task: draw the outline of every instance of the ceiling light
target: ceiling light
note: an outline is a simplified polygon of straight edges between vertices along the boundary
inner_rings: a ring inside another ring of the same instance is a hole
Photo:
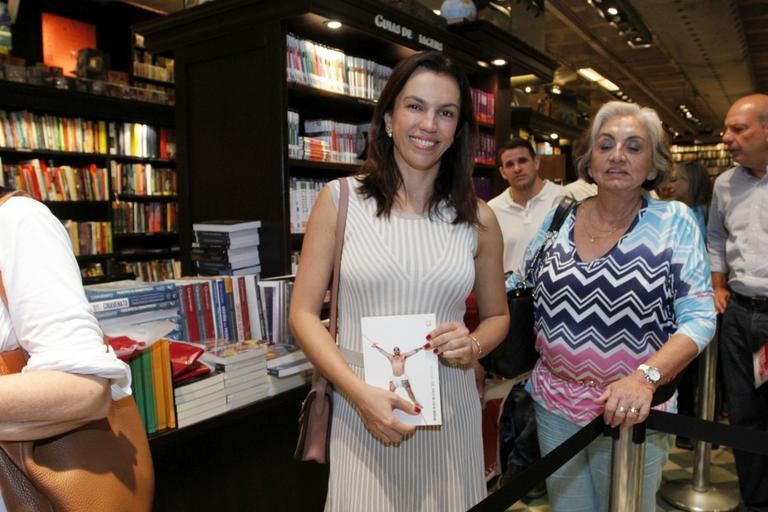
[[[488,63],[482,60],[478,60],[477,63],[480,67],[487,68],[491,67],[490,66]]]
[[[495,66],[499,67],[503,66],[507,64],[507,62],[506,60],[501,58],[498,58],[491,61],[491,63]]]
[[[620,88],[614,83],[607,79],[602,79],[597,82],[600,86],[604,88],[610,92],[618,91]]]
[[[520,75],[515,75],[510,77],[510,82],[513,86],[521,84],[534,82],[538,80],[537,76],[533,74],[524,74]]]
[[[619,11],[614,7],[609,7],[606,11],[609,15],[613,16],[617,15]]]
[[[554,133],[554,132],[550,134],[550,138],[554,140],[558,139],[559,137],[558,133]]]
[[[341,28],[342,24],[340,21],[334,20],[329,20],[325,23],[327,27],[328,28],[334,30]]]
[[[439,16],[441,15],[441,11],[439,9],[435,9],[434,8],[433,13]]]
[[[559,86],[558,85],[554,85],[551,87],[551,91],[552,93],[557,95],[561,94],[561,90]]]
[[[524,91],[526,93],[531,93],[533,90],[534,89],[530,86],[525,86]]]
[[[595,82],[605,78],[597,72],[591,68],[581,68],[577,70],[577,73],[586,79]]]

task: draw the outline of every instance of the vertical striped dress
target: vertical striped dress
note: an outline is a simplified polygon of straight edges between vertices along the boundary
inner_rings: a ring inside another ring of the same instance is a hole
[[[410,437],[396,446],[385,446],[368,432],[351,402],[343,395],[335,394],[331,433],[329,485],[325,511],[361,511],[440,512],[465,511],[485,497],[482,454],[480,403],[471,367],[449,366],[441,362],[439,371],[443,424],[438,427],[421,427]],[[356,193],[359,184],[353,177],[349,179],[350,197],[341,268],[339,304],[339,346],[354,352],[362,352],[360,318],[371,316],[436,313],[437,323],[463,320],[465,300],[474,283],[474,257],[477,247],[477,230],[465,224],[453,225],[444,218],[453,218],[450,210],[443,210],[443,219],[430,219],[425,215],[407,215],[393,211],[389,219],[376,217],[376,200],[366,200]],[[330,185],[334,200],[338,205],[339,183],[334,181]],[[363,368],[350,364],[351,368],[362,378]]]

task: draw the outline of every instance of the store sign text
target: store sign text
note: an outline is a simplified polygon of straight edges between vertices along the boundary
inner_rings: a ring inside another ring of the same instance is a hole
[[[414,33],[412,29],[394,22],[386,18],[383,15],[379,14],[374,17],[375,26],[382,29],[410,40],[414,40]],[[439,51],[443,51],[443,43],[430,37],[420,34],[416,34],[416,39],[419,44]]]

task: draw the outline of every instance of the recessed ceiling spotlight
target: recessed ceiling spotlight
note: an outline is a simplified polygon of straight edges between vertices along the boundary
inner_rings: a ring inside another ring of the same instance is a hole
[[[491,63],[492,64],[499,67],[503,66],[507,64],[507,62],[505,59],[501,58],[499,58],[492,60]]]
[[[490,66],[488,63],[482,60],[478,60],[477,63],[480,67],[487,68],[491,67]]]
[[[524,92],[526,93],[530,93],[534,90],[533,89],[531,86],[525,86],[524,88]]]
[[[550,134],[550,138],[554,140],[558,139],[559,138],[559,134],[554,132]]]
[[[554,85],[551,87],[551,91],[552,93],[557,95],[561,94],[561,90],[559,86],[558,85]]]
[[[329,20],[325,23],[328,29],[336,30],[342,27],[342,23],[340,21],[336,20]]]
[[[609,15],[613,16],[617,15],[619,11],[614,7],[609,7],[606,11]]]

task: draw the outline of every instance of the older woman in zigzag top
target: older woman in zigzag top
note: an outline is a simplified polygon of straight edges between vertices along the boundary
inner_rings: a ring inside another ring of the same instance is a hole
[[[533,274],[535,317],[539,358],[528,383],[535,405],[541,451],[546,454],[600,414],[609,425],[627,427],[645,420],[650,412],[652,397],[658,386],[673,379],[709,342],[715,330],[715,314],[708,260],[701,231],[690,208],[678,201],[658,201],[645,194],[663,181],[669,169],[670,155],[658,113],[631,103],[609,102],[598,111],[590,129],[584,154],[577,161],[580,177],[597,185],[597,195],[576,204]],[[608,510],[611,440],[601,436],[546,480],[552,511],[589,512]],[[647,438],[642,511],[655,511],[655,496],[669,448],[669,435],[653,432]],[[544,239],[543,228],[527,249],[527,262]],[[674,399],[657,407],[674,411]],[[549,226],[552,212],[542,225]]]

